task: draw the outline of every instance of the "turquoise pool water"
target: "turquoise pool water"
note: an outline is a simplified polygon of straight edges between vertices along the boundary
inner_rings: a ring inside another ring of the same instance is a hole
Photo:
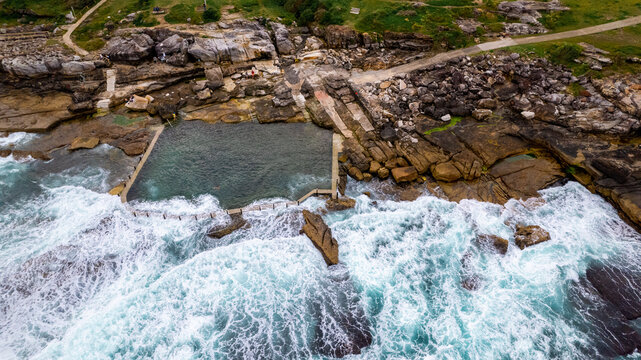
[[[223,208],[242,207],[260,199],[271,198],[284,198],[295,200],[314,188],[329,188],[331,184],[331,166],[332,132],[307,123],[285,124],[265,124],[251,123],[229,124],[222,123],[210,124],[199,121],[184,121],[173,127],[166,127],[128,195],[128,200],[161,200],[180,196],[191,199],[204,194],[215,195]]]

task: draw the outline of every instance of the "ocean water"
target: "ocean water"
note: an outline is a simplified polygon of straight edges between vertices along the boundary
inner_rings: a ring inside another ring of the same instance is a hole
[[[510,201],[505,207],[473,201],[452,203],[427,195],[409,203],[385,200],[377,183],[348,185],[348,193],[358,200],[355,209],[324,215],[340,245],[340,267],[328,269],[319,253],[299,230],[303,222],[298,208],[246,214],[250,226],[219,240],[204,235],[214,220],[169,220],[135,217],[114,197],[104,193],[124,176],[113,164],[121,162],[107,146],[75,154],[77,161],[64,163],[60,158],[48,163],[0,158],[0,359],[252,359],[326,358],[324,347],[346,341],[345,319],[360,312],[367,320],[356,325],[370,328],[373,343],[353,359],[595,359],[604,357],[598,340],[603,336],[576,298],[578,284],[590,262],[614,263],[633,269],[641,265],[641,236],[624,223],[610,205],[574,182],[540,192],[545,202]],[[178,198],[134,203],[135,208],[181,214],[215,211],[221,205],[214,196],[204,194],[192,199]],[[538,224],[550,232],[552,240],[521,251],[513,243],[510,223]],[[510,250],[503,256],[474,245],[477,234],[495,234],[510,239]],[[468,291],[460,283],[472,275],[478,279],[478,290]],[[323,206],[322,200],[311,198],[302,207],[314,210]],[[371,190],[372,199],[360,193]],[[637,353],[626,358],[641,359]]]

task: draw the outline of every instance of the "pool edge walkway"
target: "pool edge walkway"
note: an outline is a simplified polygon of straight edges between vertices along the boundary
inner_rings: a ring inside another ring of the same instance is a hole
[[[164,124],[159,126],[154,126],[150,128],[156,131],[155,135],[149,144],[143,156],[137,166],[132,175],[126,183],[120,195],[121,200],[122,204],[127,202],[127,194],[134,182],[143,166],[147,160],[157,141],[160,135],[164,129]]]

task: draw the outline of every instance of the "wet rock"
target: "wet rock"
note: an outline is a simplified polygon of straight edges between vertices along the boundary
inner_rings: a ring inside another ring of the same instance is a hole
[[[549,233],[539,226],[535,225],[531,225],[527,226],[519,224],[516,226],[515,237],[515,242],[518,247],[522,250],[528,247],[550,240],[550,237]]]
[[[627,319],[632,320],[641,317],[641,274],[623,268],[612,266],[596,264],[591,264],[586,271],[586,277],[602,297],[614,305]]]
[[[349,209],[354,208],[357,200],[351,198],[345,197],[340,197],[336,199],[327,199],[326,204],[327,210],[332,211],[341,211]]]
[[[382,167],[377,171],[377,175],[380,179],[384,179],[383,180],[388,178],[390,173],[388,169],[384,167]]]
[[[250,225],[244,218],[241,214],[230,214],[231,221],[229,223],[217,225],[208,230],[207,236],[214,238],[219,239],[232,233],[233,232],[242,228],[249,227]]]
[[[476,239],[478,244],[484,247],[492,247],[497,251],[502,254],[506,254],[508,249],[509,244],[508,240],[495,235],[487,234],[480,234]]]
[[[583,319],[588,321],[587,327],[583,330],[586,335],[586,339],[594,349],[585,357],[594,359],[601,358],[612,358],[629,354],[641,348],[641,336],[614,305],[603,299],[595,288],[584,277],[568,287],[568,296],[570,303]]]
[[[417,169],[413,166],[406,167],[400,167],[392,169],[392,175],[394,179],[397,183],[406,182],[410,182],[416,180],[418,176]]]
[[[332,237],[331,230],[325,223],[320,215],[315,214],[307,210],[303,210],[303,215],[305,222],[301,231],[305,233],[312,242],[316,248],[320,251],[328,266],[337,264],[339,261],[339,253],[337,241]]]
[[[95,137],[79,137],[74,139],[69,148],[69,150],[86,149],[92,149],[98,145],[99,143],[99,138]]]
[[[361,181],[365,178],[364,177],[361,171],[356,167],[353,166],[349,168],[348,173],[350,176],[351,177],[358,181]]]
[[[362,349],[372,344],[372,337],[369,323],[359,298],[346,266],[341,264],[328,267],[330,284],[328,284],[328,296],[332,298],[324,298],[315,304],[316,324],[313,347],[319,355],[325,357],[340,358],[350,355],[356,355],[361,354]]]

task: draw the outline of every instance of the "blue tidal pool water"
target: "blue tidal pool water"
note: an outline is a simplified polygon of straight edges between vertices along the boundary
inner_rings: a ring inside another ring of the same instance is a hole
[[[260,199],[271,198],[286,198],[295,200],[314,188],[329,188],[331,184],[331,166],[332,132],[308,123],[284,124],[265,124],[251,123],[229,124],[222,123],[210,124],[199,121],[186,121],[164,130],[129,194],[129,200],[161,200],[180,196],[190,199],[203,194],[213,194],[224,208],[242,207]]]

